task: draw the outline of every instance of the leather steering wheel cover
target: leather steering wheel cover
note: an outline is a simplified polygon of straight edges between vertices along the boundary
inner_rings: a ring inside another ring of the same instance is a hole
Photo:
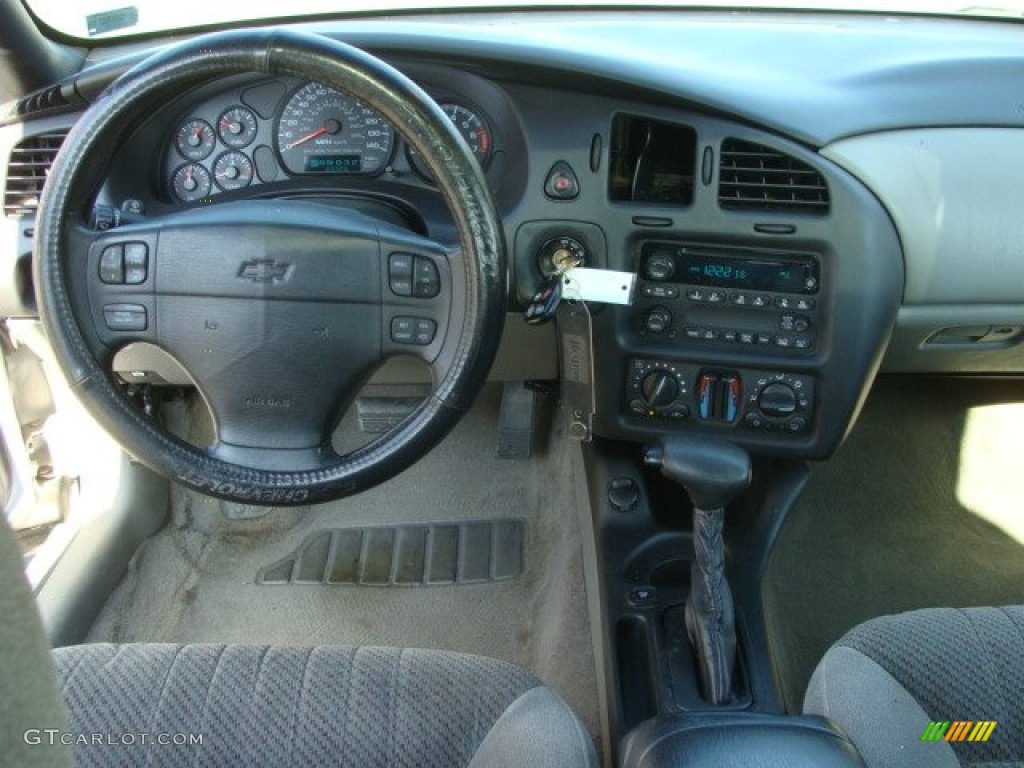
[[[167,49],[139,64],[107,89],[75,124],[53,166],[41,200],[36,235],[34,273],[41,318],[64,374],[86,408],[131,454],[155,470],[199,492],[239,502],[298,505],[333,499],[363,491],[403,471],[443,438],[470,405],[486,379],[500,340],[506,299],[504,239],[487,184],[477,162],[463,146],[448,118],[417,85],[389,66],[358,49],[327,38],[291,30],[244,30],[210,34]],[[166,96],[227,73],[287,74],[324,82],[354,95],[382,114],[423,156],[452,214],[461,241],[463,274],[454,276],[465,292],[454,291],[453,312],[462,300],[462,327],[453,323],[442,376],[431,395],[404,422],[382,438],[319,469],[291,471],[263,470],[222,462],[172,435],[130,404],[89,348],[73,308],[64,256],[66,227],[74,216],[82,216],[93,195],[98,175],[122,135]]]

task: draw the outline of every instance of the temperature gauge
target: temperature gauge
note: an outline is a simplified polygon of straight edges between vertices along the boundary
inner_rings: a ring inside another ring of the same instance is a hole
[[[192,161],[199,161],[210,155],[214,148],[216,141],[216,136],[212,127],[203,119],[193,119],[187,121],[180,126],[175,135],[175,145],[180,154],[185,158]]]
[[[244,147],[251,143],[257,135],[258,125],[255,114],[246,107],[234,106],[223,112],[217,122],[217,130],[222,142],[229,147],[236,149]]]
[[[243,188],[251,182],[253,177],[253,165],[247,156],[241,152],[235,151],[230,151],[218,156],[213,168],[214,183],[223,190],[228,191]]]
[[[175,195],[184,202],[193,202],[208,196],[211,190],[211,177],[209,172],[204,166],[194,163],[190,163],[179,166],[172,175],[172,187]]]

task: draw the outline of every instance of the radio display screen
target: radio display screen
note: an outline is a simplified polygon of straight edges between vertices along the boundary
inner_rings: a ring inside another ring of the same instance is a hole
[[[776,257],[761,253],[747,255],[741,252],[719,252],[708,249],[692,250],[686,247],[649,244],[644,249],[644,268],[640,277],[678,283],[726,288],[807,294],[817,292],[819,285],[818,262],[810,256],[788,256]]]

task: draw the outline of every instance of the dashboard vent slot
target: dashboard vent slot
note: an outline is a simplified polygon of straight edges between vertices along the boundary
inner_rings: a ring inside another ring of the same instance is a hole
[[[45,182],[55,158],[66,136],[65,132],[36,135],[24,138],[13,148],[8,162],[4,195],[4,212],[6,216],[33,215],[37,209]]]
[[[718,200],[722,208],[735,210],[778,211],[824,215],[829,212],[830,206],[828,187],[822,175],[807,164],[770,147],[734,138],[727,138],[722,142],[720,164]]]
[[[28,94],[17,102],[16,114],[21,117],[34,116],[43,112],[57,111],[69,107],[71,103],[64,93],[60,83]]]

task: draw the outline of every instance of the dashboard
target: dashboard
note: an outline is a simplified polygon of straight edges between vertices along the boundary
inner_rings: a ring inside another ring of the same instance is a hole
[[[636,441],[678,431],[724,436],[762,455],[824,459],[840,445],[877,371],[1024,374],[1024,234],[1016,182],[1024,171],[1024,116],[1015,95],[1024,67],[1019,26],[1008,23],[859,15],[581,12],[533,14],[476,14],[307,24],[307,28],[366,48],[399,68],[430,94],[455,125],[485,172],[503,222],[509,259],[510,323],[517,325],[514,369],[559,368],[577,434]],[[307,80],[233,75],[208,82],[141,118],[102,179],[98,200],[130,218],[253,197],[310,198],[350,206],[443,242],[453,237],[452,222],[424,164],[384,119],[351,97]],[[24,114],[11,104],[0,132],[0,155],[14,158],[23,146],[43,156],[106,85],[162,42],[96,49],[81,70],[55,86],[66,103]],[[559,316],[555,334],[525,332],[521,316],[557,252],[568,249],[592,267],[636,274],[636,293],[629,306],[589,305]],[[7,266],[14,276],[0,297],[4,315],[33,312],[23,261],[30,251],[31,207],[17,208],[9,163],[5,189],[7,242],[18,242]]]

